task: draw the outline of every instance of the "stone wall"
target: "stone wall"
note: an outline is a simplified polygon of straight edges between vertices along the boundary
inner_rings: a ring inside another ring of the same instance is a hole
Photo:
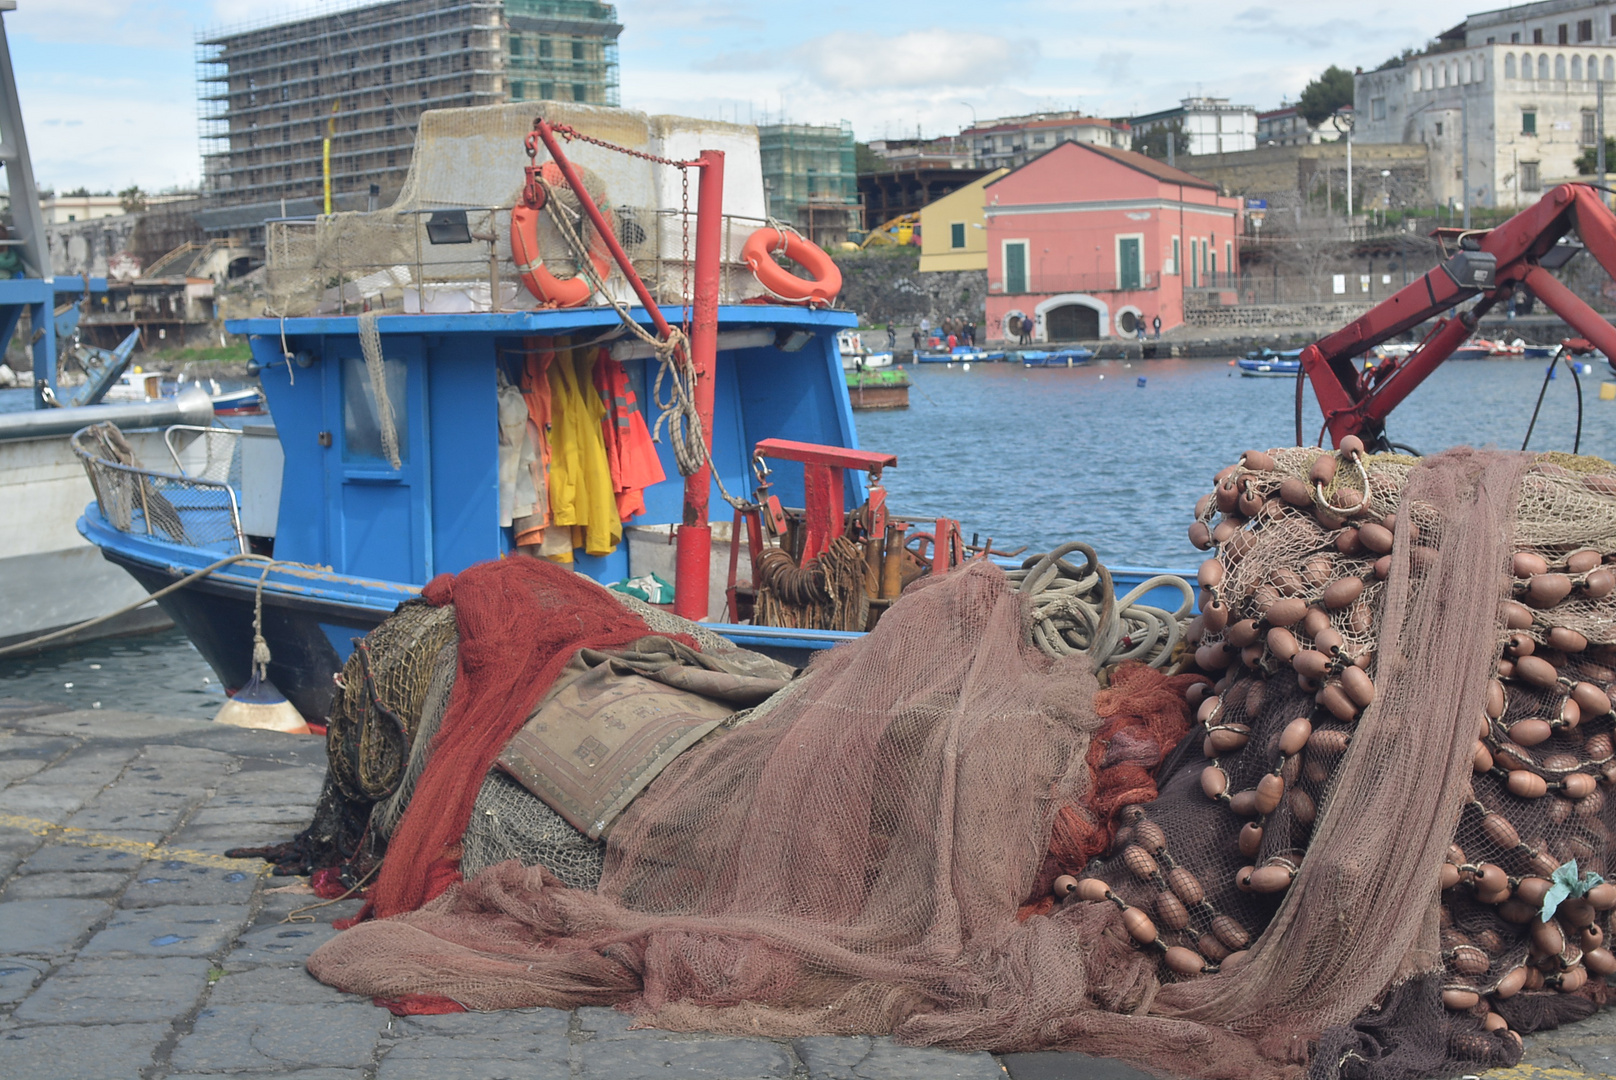
[[[1343,141],[1310,145],[1265,147],[1249,151],[1185,157],[1178,162],[1183,169],[1219,185],[1232,194],[1269,201],[1269,214],[1263,228],[1270,233],[1284,227],[1282,213],[1323,214],[1327,200],[1333,203],[1333,213],[1343,213],[1347,149]],[[1432,204],[1432,153],[1424,144],[1356,144],[1353,148],[1354,206],[1360,210],[1383,204],[1388,197],[1393,208]]]
[[[1371,305],[1360,303],[1293,304],[1193,307],[1186,311],[1185,325],[1194,328],[1264,328],[1326,327],[1336,330],[1364,314]]]
[[[914,247],[872,249],[858,252],[837,252],[832,254],[843,276],[843,288],[836,306],[856,312],[864,325],[911,324],[926,316],[935,324],[945,317],[968,317],[982,324],[987,294],[987,271],[935,271],[922,274],[918,270],[920,248]]]

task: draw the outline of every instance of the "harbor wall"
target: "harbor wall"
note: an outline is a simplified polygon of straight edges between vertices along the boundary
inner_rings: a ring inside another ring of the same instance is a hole
[[[1364,303],[1329,302],[1308,304],[1255,304],[1188,308],[1185,313],[1185,325],[1192,328],[1276,328],[1323,327],[1338,329],[1364,314],[1372,305]]]

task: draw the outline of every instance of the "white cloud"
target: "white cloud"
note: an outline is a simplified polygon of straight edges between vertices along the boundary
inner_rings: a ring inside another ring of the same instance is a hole
[[[885,37],[842,30],[815,38],[792,50],[795,60],[808,76],[826,87],[844,90],[864,90],[883,87],[915,88],[928,87],[972,88],[1000,84],[1008,76],[1038,58],[1036,44],[1029,42],[1016,43],[998,35],[941,28],[928,28]]]
[[[38,184],[64,190],[83,185],[95,190],[117,190],[135,182],[149,190],[196,184],[200,172],[194,108],[190,102],[152,100],[127,93],[120,95],[52,93],[40,107],[27,110],[29,149]]]
[[[143,3],[138,0],[25,0],[4,18],[8,36],[26,37],[41,42],[57,44],[111,44],[162,49],[176,47],[188,50],[191,34],[190,21],[184,12],[164,4]]]

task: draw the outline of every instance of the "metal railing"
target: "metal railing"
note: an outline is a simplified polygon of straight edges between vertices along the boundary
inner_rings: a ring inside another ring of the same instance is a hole
[[[239,466],[237,455],[241,434],[238,429],[192,425],[172,425],[164,431],[164,444],[179,473],[188,478],[228,484],[238,478]],[[196,445],[199,441],[202,445],[201,460],[197,461]],[[177,440],[190,436],[186,446],[176,445]],[[191,459],[189,467],[182,458],[182,454]]]
[[[271,312],[280,315],[350,314],[363,310],[430,310],[448,294],[454,303],[469,303],[473,310],[531,310],[540,304],[525,292],[512,260],[509,242],[510,207],[444,206],[435,209],[465,211],[475,244],[433,245],[424,228],[432,207],[400,212],[390,210],[309,220],[271,220],[266,227],[266,281]],[[690,287],[686,243],[693,257],[695,211],[618,206],[613,209],[615,233],[637,271],[661,304],[676,304]],[[770,221],[750,216],[723,214],[720,303],[737,303],[765,294],[740,256],[747,237]],[[570,276],[577,268],[569,253],[552,239],[544,262],[562,276]],[[614,266],[608,276],[608,290],[621,301],[637,304]]]
[[[1150,271],[1142,271],[1125,279],[1118,272],[1070,272],[1055,269],[1041,270],[1035,267],[1027,282],[1027,287],[1020,291],[1024,294],[1083,293],[1100,293],[1157,289],[1160,284],[1160,274]]]
[[[110,458],[90,426],[75,432],[69,443],[84,466],[103,518],[119,531],[150,536],[186,546],[205,548],[226,545],[243,554],[250,552],[241,524],[238,501],[232,486],[221,480],[161,472]]]

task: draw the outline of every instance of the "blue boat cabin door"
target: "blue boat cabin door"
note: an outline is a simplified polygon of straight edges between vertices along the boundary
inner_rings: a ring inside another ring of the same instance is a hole
[[[336,377],[325,379],[326,430],[331,444],[324,445],[327,485],[333,504],[326,516],[329,531],[327,551],[338,574],[422,584],[433,575],[430,529],[425,367],[418,337],[384,338],[382,391],[393,415],[398,465],[394,467],[383,431],[383,406],[356,338],[343,341],[329,352]]]

